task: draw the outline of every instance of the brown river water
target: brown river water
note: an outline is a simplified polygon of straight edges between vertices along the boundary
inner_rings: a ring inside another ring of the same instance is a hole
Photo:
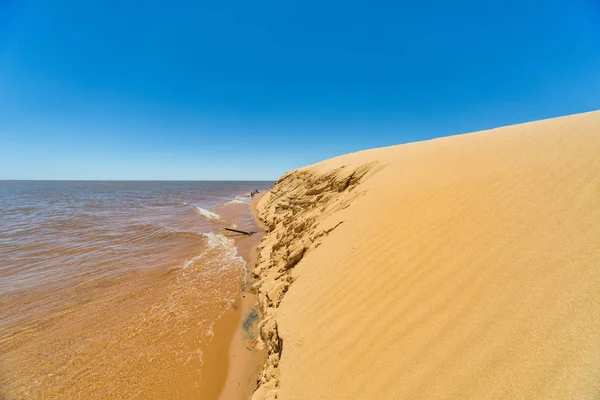
[[[69,399],[197,398],[203,364],[202,351],[212,339],[214,323],[227,309],[245,283],[247,263],[236,253],[236,235],[227,234],[222,227],[255,228],[246,196],[252,190],[270,188],[271,182],[31,182],[0,181],[0,398]]]

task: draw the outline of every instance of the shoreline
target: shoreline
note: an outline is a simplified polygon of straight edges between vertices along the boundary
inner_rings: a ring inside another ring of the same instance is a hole
[[[246,261],[246,267],[248,272],[247,283],[240,293],[239,314],[239,319],[232,338],[228,352],[228,367],[227,376],[218,400],[227,400],[250,399],[256,388],[259,374],[266,360],[266,354],[264,350],[255,346],[258,335],[258,325],[263,318],[257,306],[258,295],[250,291],[254,284],[251,272],[255,267],[258,255],[258,247],[264,235],[264,228],[257,214],[257,202],[269,191],[264,191],[253,197],[249,204],[251,213],[259,230],[256,234],[251,237],[252,243],[250,249],[241,249],[242,255]]]
[[[259,231],[257,234],[237,240],[235,244],[239,255],[244,259],[248,273],[246,285],[241,288],[234,301],[224,314],[215,322],[213,339],[203,352],[204,365],[211,367],[202,369],[202,375],[199,392],[203,399],[218,399],[222,400],[239,399],[249,399],[256,388],[257,377],[265,361],[265,352],[252,345],[258,333],[258,323],[261,319],[257,309],[257,295],[249,290],[253,285],[251,278],[251,272],[255,266],[257,255],[257,248],[264,234],[260,221],[256,214],[256,203],[265,192],[262,192],[251,200],[249,204],[250,210]]]

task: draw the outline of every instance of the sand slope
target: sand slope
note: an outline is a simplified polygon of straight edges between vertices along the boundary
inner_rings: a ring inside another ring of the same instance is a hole
[[[314,399],[600,399],[600,111],[430,141],[361,152],[333,159],[286,174],[259,204],[260,215],[269,230],[259,248],[258,277],[259,302],[265,317],[260,331],[270,356],[254,398]]]

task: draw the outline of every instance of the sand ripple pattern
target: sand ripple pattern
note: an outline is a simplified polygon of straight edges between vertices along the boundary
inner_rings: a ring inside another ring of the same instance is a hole
[[[260,336],[270,353],[255,399],[598,399],[600,392],[600,206],[600,111],[419,143],[367,151],[336,158],[289,173],[262,200],[258,208],[269,230],[261,245],[260,262],[255,272],[261,279],[257,286],[266,316]],[[370,168],[357,184],[351,181],[366,168]]]

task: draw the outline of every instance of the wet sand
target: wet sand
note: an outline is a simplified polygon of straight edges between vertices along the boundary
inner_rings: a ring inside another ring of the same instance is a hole
[[[245,330],[244,324],[250,315],[254,315],[256,295],[244,291],[239,294],[229,310],[216,323],[214,329],[215,336],[212,342],[208,345],[203,354],[206,367],[202,371],[202,376],[200,390],[200,399],[244,399],[249,398],[256,386],[256,380],[259,371],[264,361],[264,354],[258,351],[254,351],[249,348],[249,344],[254,338],[248,336],[248,331],[256,331],[256,322]]]
[[[234,334],[228,350],[228,368],[225,383],[220,394],[219,399],[228,400],[249,399],[256,388],[257,377],[265,360],[265,352],[252,348],[252,343],[255,339],[257,334],[257,327],[259,315],[256,309],[256,295],[248,292],[242,292],[238,300],[236,313],[239,318],[234,328]]]
[[[5,244],[0,250],[5,266],[2,270],[0,299],[0,399],[127,398],[179,399],[217,398],[226,380],[230,363],[228,357],[230,345],[252,302],[239,293],[245,284],[247,253],[259,236],[251,238],[229,235],[222,227],[233,226],[257,230],[246,199],[239,195],[252,189],[270,187],[267,183],[131,183],[28,183],[8,188],[10,202],[0,223],[0,232]],[[200,386],[208,396],[199,395]],[[31,205],[24,212],[22,204]]]
[[[202,370],[200,393],[202,399],[220,399],[225,400],[249,399],[256,387],[257,377],[265,361],[265,354],[264,350],[254,348],[253,343],[256,339],[258,322],[260,317],[256,308],[256,295],[248,290],[253,282],[249,281],[245,288],[237,295],[235,301],[220,319],[215,323],[213,340],[203,351],[204,366]],[[256,224],[242,227],[241,228],[258,232],[250,237],[235,235],[238,254],[247,262],[247,268],[250,272],[255,266],[257,252],[256,248],[263,236],[264,230]],[[256,211],[256,205],[263,193],[254,197],[250,204],[251,210],[257,224]]]

